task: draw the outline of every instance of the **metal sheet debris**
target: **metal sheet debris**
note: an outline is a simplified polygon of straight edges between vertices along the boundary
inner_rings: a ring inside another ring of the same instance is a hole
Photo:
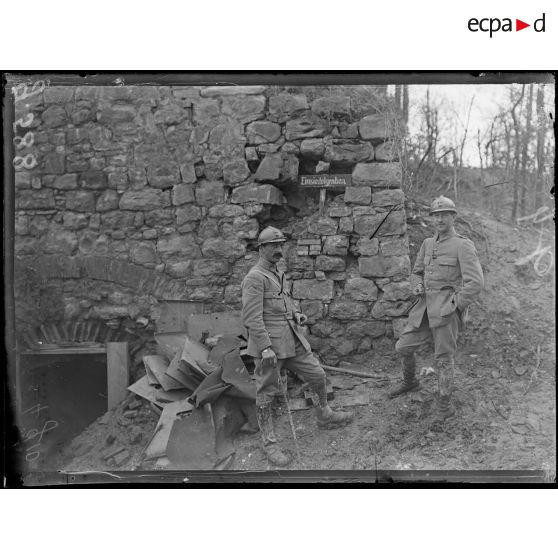
[[[192,395],[192,399],[196,406],[214,402],[224,393],[231,396],[239,398],[243,398],[255,401],[255,384],[245,367],[243,362],[239,355],[238,348],[223,356],[223,366],[210,375],[203,381]]]
[[[156,396],[156,389],[149,384],[149,380],[147,375],[145,375],[132,385],[128,387],[128,390],[149,401],[153,403],[158,403]]]
[[[181,360],[187,364],[196,372],[201,373],[202,378],[207,375],[198,363],[198,362],[206,362],[209,357],[209,350],[203,345],[186,336],[185,337],[182,351]]]
[[[215,449],[219,460],[224,459],[235,452],[233,438],[248,421],[238,400],[223,394],[211,407],[215,432]]]
[[[160,406],[163,403],[185,399],[190,393],[190,391],[184,390],[175,390],[167,392],[161,388],[156,387],[149,384],[148,376],[146,375],[139,380],[127,388],[128,390],[151,402]]]
[[[196,409],[189,415],[175,420],[172,427],[167,446],[167,455],[172,465],[180,469],[193,470],[209,470],[213,469],[218,460],[215,448],[215,436],[210,404],[206,404],[203,408]]]
[[[179,414],[187,413],[192,411],[193,406],[185,400],[166,404],[162,412],[154,432],[155,432],[151,441],[145,452],[146,458],[149,459],[166,456],[167,445],[173,424]]]
[[[210,361],[218,365],[222,365],[224,356],[235,349],[240,349],[245,342],[235,335],[223,335],[209,353],[209,357]]]
[[[199,381],[195,378],[191,377],[190,370],[185,363],[181,362],[182,351],[178,350],[165,372],[165,375],[182,387],[185,387],[193,392],[197,388]]]
[[[155,340],[161,349],[164,355],[170,360],[173,358],[177,351],[182,350],[187,334],[181,331],[182,332],[172,332],[158,333],[154,334]]]
[[[146,372],[149,378],[150,384],[158,384],[166,391],[178,389],[182,389],[186,387],[165,373],[169,367],[169,361],[165,356],[159,355],[143,356],[143,360],[146,370]],[[152,379],[156,380],[153,383]]]
[[[227,393],[227,395],[255,400],[256,396],[256,390],[255,381],[251,378],[238,352],[236,350],[224,356],[223,363],[223,370],[221,378],[226,384],[230,384],[231,388]]]
[[[209,336],[214,336],[220,334],[226,334],[241,335],[247,339],[247,334],[242,322],[240,312],[216,312],[208,314],[193,314],[187,317],[187,331],[191,338],[199,342],[206,331]]]
[[[183,389],[179,390],[166,391],[162,389],[156,389],[156,398],[157,402],[162,403],[166,403],[180,401],[185,399],[191,394],[190,390]]]

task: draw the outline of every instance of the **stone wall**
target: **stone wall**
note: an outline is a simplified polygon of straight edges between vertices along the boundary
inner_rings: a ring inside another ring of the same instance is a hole
[[[285,261],[295,294],[310,319],[311,342],[332,363],[350,353],[365,355],[383,337],[392,333],[392,319],[402,315],[408,306],[410,265],[400,167],[397,155],[397,124],[384,109],[388,105],[381,89],[349,87],[296,88],[269,86],[191,87],[125,86],[52,86],[16,105],[16,119],[33,112],[34,151],[39,164],[33,169],[16,172],[15,250],[18,273],[32,270],[43,279],[42,294],[51,287],[61,305],[56,311],[66,319],[118,321],[130,327],[137,321],[154,323],[162,300],[202,303],[205,312],[240,309],[240,282],[257,257],[255,238],[268,223],[281,227],[289,234]],[[351,173],[353,185],[342,192],[329,192],[324,214],[318,214],[318,191],[297,188],[298,174]],[[30,294],[17,291],[18,324],[30,326],[36,318]],[[372,240],[368,239],[394,203],[398,205]]]

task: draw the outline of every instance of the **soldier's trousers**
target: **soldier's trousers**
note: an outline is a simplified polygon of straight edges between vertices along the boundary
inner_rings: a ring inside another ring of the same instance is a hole
[[[408,325],[404,330],[396,345],[396,350],[403,358],[404,366],[407,360],[410,367],[415,367],[414,352],[422,345],[433,339],[436,364],[438,375],[438,388],[441,396],[450,396],[453,389],[454,373],[454,357],[457,345],[457,337],[460,325],[460,319],[456,311],[452,314],[446,325],[435,328],[430,328],[426,311],[418,329]]]
[[[277,365],[273,366],[263,366],[262,359],[255,358],[256,400],[256,405],[264,405],[271,402],[272,398],[281,393],[280,380],[280,371],[283,366],[300,375],[311,387],[323,385],[325,381],[326,376],[325,372],[317,359],[312,352],[307,352],[300,342],[297,339],[295,347],[296,356],[284,359],[278,359]]]
[[[434,347],[435,359],[440,362],[451,362],[456,352],[457,344],[457,338],[460,325],[460,320],[456,311],[450,317],[447,324],[436,328],[430,328],[427,313],[425,312],[419,328],[408,325],[404,330],[396,344],[395,348],[398,353],[403,356],[408,356],[413,355],[418,348],[429,341],[433,339]]]

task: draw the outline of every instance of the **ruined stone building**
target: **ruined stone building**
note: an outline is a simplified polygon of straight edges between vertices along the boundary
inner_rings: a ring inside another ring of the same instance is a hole
[[[16,104],[16,119],[31,113],[36,167],[15,171],[15,282],[17,334],[21,345],[54,335],[70,340],[77,331],[111,331],[129,343],[133,373],[141,364],[141,355],[151,350],[150,340],[168,311],[181,315],[240,310],[240,282],[257,258],[256,236],[266,225],[274,225],[287,232],[286,265],[295,295],[309,319],[310,342],[326,363],[335,364],[350,355],[362,363],[373,358],[374,351],[392,347],[393,328],[408,307],[410,265],[398,140],[402,133],[383,87],[191,86],[50,86]],[[300,175],[351,174],[351,185],[341,190],[328,189],[322,211],[319,188],[301,188]]]

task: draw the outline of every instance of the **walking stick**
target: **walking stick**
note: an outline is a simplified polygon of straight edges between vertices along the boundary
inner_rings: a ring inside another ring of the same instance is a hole
[[[283,382],[280,371],[279,372],[279,381],[281,385],[281,392],[283,396],[285,404],[287,409],[289,421],[293,438],[295,445],[297,455],[297,459],[302,463],[301,453],[296,434],[294,424],[292,417],[292,414],[288,400],[287,391],[287,381]]]

